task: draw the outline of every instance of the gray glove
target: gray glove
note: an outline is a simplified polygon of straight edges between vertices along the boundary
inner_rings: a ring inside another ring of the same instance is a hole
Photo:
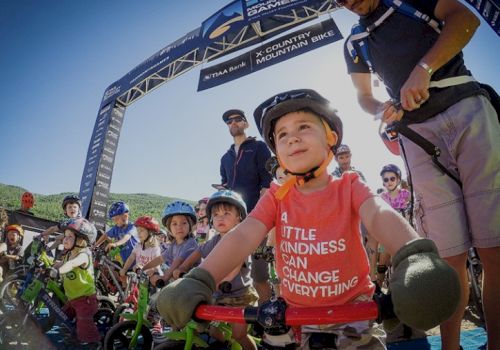
[[[197,306],[202,303],[212,303],[212,295],[216,289],[216,284],[209,272],[201,268],[195,268],[181,278],[176,280],[165,287],[161,290],[156,304],[158,312],[166,320],[168,324],[181,328],[187,324],[191,319]]]
[[[402,322],[417,329],[426,330],[434,327],[446,320],[454,313],[458,305],[460,297],[460,285],[457,272],[440,258],[434,242],[428,239],[416,239],[407,243],[394,255],[392,262],[394,269],[390,283],[390,287],[395,313]]]

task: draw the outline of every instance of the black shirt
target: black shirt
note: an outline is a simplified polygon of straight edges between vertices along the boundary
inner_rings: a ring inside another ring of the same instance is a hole
[[[366,40],[374,69],[385,84],[388,93],[391,98],[400,101],[400,90],[416,65],[435,43],[440,34],[430,26],[395,10],[378,28],[374,30]],[[476,81],[445,88],[429,88],[430,98],[418,109],[410,112],[406,111],[402,120],[408,124],[422,122],[445,110],[462,99],[471,96],[484,93]],[[465,66],[462,51],[433,74],[431,80],[435,81],[454,76],[471,75]],[[344,54],[349,73],[369,73],[368,66],[363,62],[359,47],[356,42],[352,42],[361,59],[355,64],[346,47],[347,39],[344,45]],[[365,28],[373,23],[386,12],[387,8],[381,0],[378,7],[368,16],[360,17],[359,23]],[[404,0],[423,13],[433,16],[437,0],[422,1],[416,0]]]

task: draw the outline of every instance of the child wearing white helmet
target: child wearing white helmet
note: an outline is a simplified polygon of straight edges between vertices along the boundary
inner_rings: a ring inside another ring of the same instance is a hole
[[[159,312],[170,324],[181,326],[188,322],[198,304],[210,300],[217,284],[252,253],[272,228],[276,226],[276,268],[281,284],[281,296],[291,305],[307,308],[318,305],[331,306],[371,300],[375,287],[370,279],[368,262],[359,231],[360,219],[393,256],[392,299],[396,315],[405,323],[421,329],[431,328],[445,320],[454,312],[460,297],[457,273],[440,259],[433,241],[420,238],[407,222],[369,189],[354,172],[347,173],[339,179],[331,177],[326,170],[342,137],[342,122],[325,98],[313,90],[304,89],[284,92],[269,98],[255,110],[254,115],[259,130],[266,143],[276,155],[279,162],[291,177],[281,186],[272,185],[245,220],[224,237],[215,250],[198,267],[161,290],[157,305]],[[301,349],[308,349],[311,333],[331,333],[337,348],[354,348],[385,349],[385,333],[373,322],[368,320],[355,323],[304,327],[297,336]],[[295,335],[287,334],[288,338],[281,338],[279,346],[285,346],[294,342]],[[268,341],[268,335],[264,334],[264,342]]]

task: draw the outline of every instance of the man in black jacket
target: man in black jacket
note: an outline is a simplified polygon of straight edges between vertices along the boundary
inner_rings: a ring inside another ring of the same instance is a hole
[[[232,109],[225,112],[222,117],[223,121],[228,125],[229,131],[233,138],[234,142],[221,159],[220,172],[222,186],[239,193],[242,197],[246,204],[248,213],[254,208],[260,197],[270,185],[272,178],[265,168],[265,164],[271,156],[270,152],[264,142],[256,140],[254,137],[248,137],[245,132],[248,127],[248,123],[246,118],[244,112],[238,109]],[[263,259],[257,260],[252,259],[251,274],[253,279],[254,285],[259,295],[260,301],[265,301],[270,297],[269,276],[267,263]]]

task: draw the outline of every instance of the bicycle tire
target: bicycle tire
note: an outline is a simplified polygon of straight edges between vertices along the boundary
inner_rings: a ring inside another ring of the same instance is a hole
[[[484,315],[482,303],[482,293],[480,284],[477,276],[474,270],[474,265],[469,262],[467,269],[469,280],[470,288],[470,292],[472,299],[474,308],[481,322],[484,322]]]
[[[129,304],[120,304],[115,308],[112,323],[113,321],[113,325],[117,324],[123,321],[125,320],[120,315],[126,311],[132,313],[135,311],[133,305]]]
[[[112,350],[129,349],[129,344],[134,330],[136,326],[136,321],[125,321],[117,324],[112,327],[108,332],[104,340],[104,350]],[[153,340],[152,335],[149,329],[144,325],[142,325],[137,345],[134,349],[151,349],[153,344]]]
[[[98,307],[101,308],[108,308],[112,310],[114,312],[116,309],[116,305],[114,301],[110,297],[97,294]]]
[[[0,286],[0,311],[5,312],[15,309],[19,304],[19,300],[16,299],[17,290],[9,290],[15,287],[11,284],[16,284],[20,286],[24,283],[25,277],[24,275],[12,274],[3,280]]]
[[[104,338],[107,333],[112,326],[113,325],[112,323],[114,312],[112,309],[104,307],[99,307],[99,308],[94,316],[94,321],[102,338]]]

